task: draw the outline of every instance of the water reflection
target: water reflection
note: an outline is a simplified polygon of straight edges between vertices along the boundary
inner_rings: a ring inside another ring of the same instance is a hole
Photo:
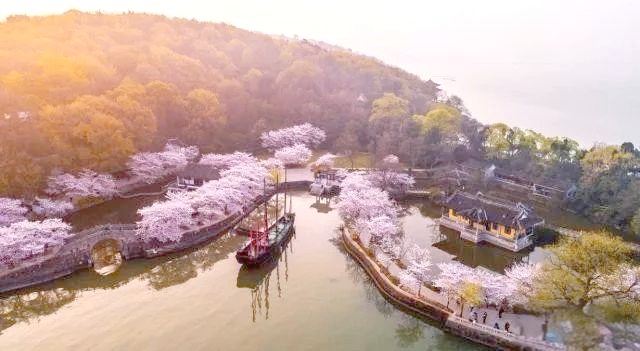
[[[329,239],[345,257],[345,270],[353,282],[362,286],[366,299],[372,303],[376,310],[388,320],[399,320],[398,324],[395,328],[395,337],[398,347],[403,348],[414,348],[421,345],[428,344],[427,349],[438,350],[459,350],[462,343],[465,350],[484,350],[485,348],[449,335],[438,328],[440,327],[435,321],[422,319],[415,316],[409,311],[394,305],[383,296],[363,268],[354,260],[349,255],[344,246],[337,230],[334,238]]]
[[[29,321],[29,320],[53,313],[76,298],[76,292],[74,292],[59,288],[57,289],[29,292],[11,296],[4,298],[0,298],[0,332],[5,329],[19,322]]]
[[[199,271],[205,271],[211,268],[217,262],[226,258],[232,253],[236,252],[242,245],[246,239],[229,232],[223,235],[210,244],[182,256],[170,259],[155,266],[148,272],[144,274],[144,278],[148,279],[150,286],[157,290],[183,283],[193,278],[197,277]]]
[[[271,279],[275,279],[277,298],[282,297],[283,287],[288,280],[288,255],[293,252],[293,243],[295,236],[295,230],[294,234],[287,244],[279,257],[272,257],[259,266],[251,268],[243,264],[238,272],[237,283],[237,288],[247,288],[251,289],[251,299],[252,321],[256,323],[256,317],[264,315],[265,320],[269,320],[269,310],[270,306],[269,299]]]
[[[65,221],[71,225],[74,231],[79,231],[90,228],[94,226],[103,224],[126,223],[124,224],[135,223],[138,219],[137,209],[150,205],[154,202],[164,198],[163,194],[158,195],[152,195],[142,196],[126,199],[117,199],[110,201],[73,213],[65,218]]]
[[[322,213],[324,214],[328,213],[334,209],[330,206],[331,202],[331,199],[329,198],[316,197],[316,201],[309,207],[316,209],[318,213]]]
[[[421,321],[408,315],[404,315],[401,317],[401,321],[395,331],[399,346],[403,348],[407,348],[417,342],[424,337],[424,330],[425,326]]]
[[[246,238],[227,233],[205,246],[185,253],[171,255],[150,260],[142,260],[127,261],[116,273],[106,276],[101,276],[90,270],[84,270],[67,277],[36,286],[5,294],[0,299],[0,332],[19,322],[24,322],[42,316],[54,313],[63,306],[70,303],[80,296],[82,291],[88,291],[98,289],[115,289],[137,278],[147,279],[151,288],[157,290],[183,283],[197,276],[199,272],[211,269],[215,263],[226,258],[241,247]]]
[[[434,246],[439,249],[456,256],[454,260],[459,261],[470,267],[482,266],[503,274],[504,269],[516,261],[527,260],[532,249],[526,249],[519,252],[512,252],[486,243],[476,244],[460,239],[458,233],[448,228],[440,227],[440,230],[443,235],[444,240],[437,243]]]

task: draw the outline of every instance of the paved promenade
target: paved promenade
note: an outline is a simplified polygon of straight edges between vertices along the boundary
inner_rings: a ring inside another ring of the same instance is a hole
[[[562,346],[544,341],[543,332],[544,318],[528,314],[517,314],[500,311],[492,307],[480,307],[472,310],[465,305],[462,317],[458,317],[462,306],[454,300],[448,302],[446,296],[430,289],[423,287],[419,296],[414,293],[408,292],[400,288],[388,278],[382,270],[348,234],[343,233],[342,237],[348,252],[359,262],[376,283],[381,293],[419,315],[423,314],[420,308],[416,308],[416,302],[420,301],[425,305],[440,306],[440,313],[448,316],[445,321],[440,320],[443,324],[442,328],[455,334],[486,346],[498,349],[510,349],[519,350],[525,348],[533,350],[564,350]],[[388,267],[389,275],[395,278],[402,269],[392,262]],[[433,308],[425,317],[433,318]],[[508,332],[506,328],[507,322],[509,325]]]

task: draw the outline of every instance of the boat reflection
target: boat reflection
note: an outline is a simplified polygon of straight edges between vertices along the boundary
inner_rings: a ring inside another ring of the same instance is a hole
[[[293,238],[295,238],[295,230],[293,236],[285,245],[280,256],[275,257],[271,257],[265,261],[259,266],[253,267],[242,265],[238,273],[237,284],[237,288],[247,288],[251,289],[251,298],[252,320],[254,323],[257,317],[264,315],[265,320],[269,319],[270,301],[269,303],[271,285],[275,284],[278,299],[282,296],[283,286],[288,280],[288,257],[293,251]]]

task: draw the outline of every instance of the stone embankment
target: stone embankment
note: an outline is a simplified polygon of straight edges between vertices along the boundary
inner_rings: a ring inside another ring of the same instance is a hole
[[[453,310],[436,301],[421,297],[403,290],[390,280],[374,260],[369,257],[365,251],[346,231],[342,231],[342,240],[347,251],[364,269],[383,296],[396,305],[405,310],[420,317],[436,321],[442,329],[476,343],[498,350],[565,350],[561,346],[549,343],[542,340],[530,338],[513,334],[504,330],[497,329],[456,316]]]
[[[189,249],[206,243],[232,228],[236,224],[245,216],[277,192],[293,190],[306,190],[312,182],[308,181],[296,181],[282,184],[265,195],[260,195],[240,213],[233,214],[218,222],[186,230],[181,240],[177,242],[162,243],[157,241],[142,241],[136,236],[136,224],[111,224],[96,226],[78,233],[66,241],[64,245],[48,249],[44,254],[19,263],[13,266],[0,268],[0,293],[6,292],[51,281],[71,274],[81,269],[92,268],[91,256],[92,250],[97,244],[107,241],[114,243],[124,259],[149,258]]]

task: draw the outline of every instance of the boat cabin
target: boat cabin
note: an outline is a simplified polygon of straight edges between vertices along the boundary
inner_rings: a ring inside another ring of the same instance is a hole
[[[520,203],[514,205],[488,200],[479,195],[475,195],[464,193],[454,193],[446,202],[447,212],[439,219],[440,225],[458,231],[462,239],[476,243],[487,242],[515,252],[519,251],[533,244],[533,236],[534,228],[544,223],[543,219],[535,215],[532,209]]]

